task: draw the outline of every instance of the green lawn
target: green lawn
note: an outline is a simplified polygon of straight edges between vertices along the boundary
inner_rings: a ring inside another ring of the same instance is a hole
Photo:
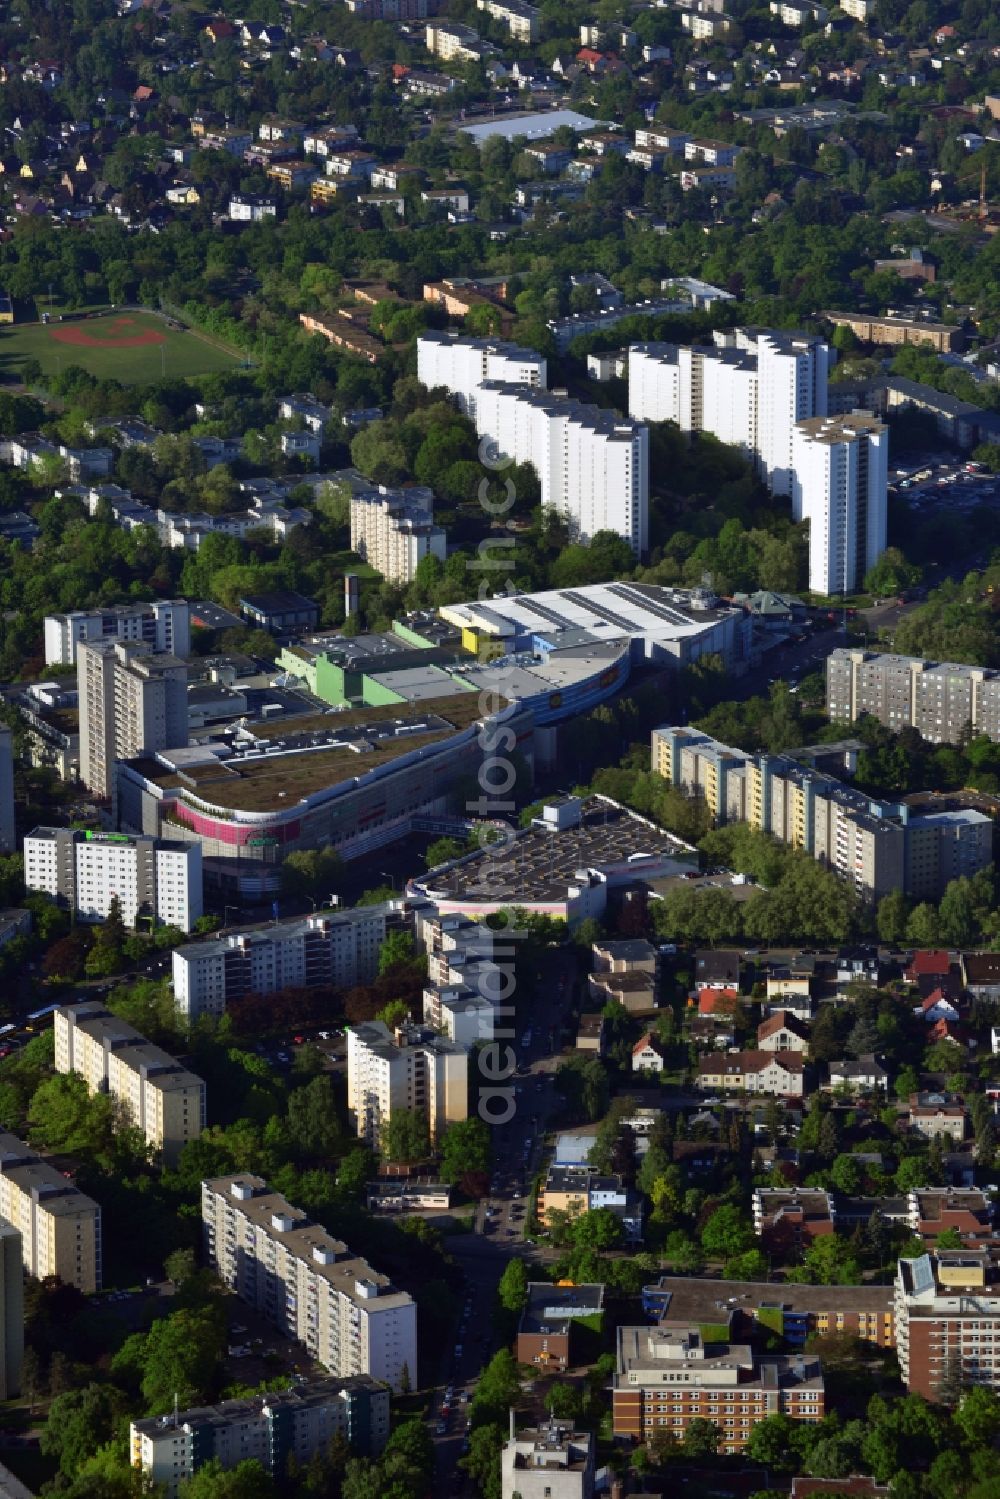
[[[0,375],[16,375],[24,360],[36,359],[45,374],[57,373],[75,364],[99,378],[114,378],[128,384],[234,369],[244,361],[242,355],[209,341],[192,329],[179,330],[155,314],[124,311],[106,313],[62,323],[24,323],[0,330]],[[73,340],[89,340],[84,345]]]

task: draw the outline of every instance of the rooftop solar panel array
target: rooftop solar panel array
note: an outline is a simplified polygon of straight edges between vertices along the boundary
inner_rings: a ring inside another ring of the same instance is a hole
[[[635,620],[630,620],[608,608],[591,600],[574,591],[564,590],[561,595],[566,601],[583,610],[626,632],[629,636],[638,632]]]
[[[617,597],[671,624],[685,626],[691,623],[689,617],[679,611],[651,599],[646,594],[641,594],[625,585],[614,583],[608,585],[608,590]]]
[[[560,629],[569,629],[574,627],[571,620],[545,605],[540,604],[534,599],[529,599],[524,596],[518,595],[515,600],[517,607],[531,613],[535,614],[548,623]]]

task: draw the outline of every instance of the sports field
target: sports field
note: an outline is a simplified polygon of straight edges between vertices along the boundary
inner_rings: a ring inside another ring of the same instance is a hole
[[[114,378],[128,384],[234,369],[243,362],[243,355],[208,340],[192,329],[183,329],[150,312],[110,312],[63,322],[21,324],[0,330],[0,372],[15,375],[24,360],[36,359],[45,374],[56,373],[76,364],[99,378]]]

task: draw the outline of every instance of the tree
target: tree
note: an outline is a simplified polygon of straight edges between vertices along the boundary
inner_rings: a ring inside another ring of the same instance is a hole
[[[733,1258],[754,1247],[756,1242],[752,1226],[739,1208],[725,1203],[711,1214],[701,1231],[701,1243],[706,1254],[723,1259]]]
[[[127,1412],[127,1401],[124,1395],[112,1385],[92,1382],[79,1389],[71,1389],[54,1399],[49,1408],[48,1418],[39,1438],[39,1445],[43,1454],[57,1461],[60,1472],[69,1477],[73,1477],[84,1461],[113,1437],[120,1418]]]
[[[36,1090],[29,1105],[28,1120],[32,1137],[50,1149],[67,1153],[90,1155],[110,1145],[113,1129],[113,1105],[110,1098],[101,1094],[91,1096],[83,1078],[74,1073],[57,1075],[43,1081]]]
[[[847,1285],[859,1283],[861,1277],[860,1266],[848,1241],[836,1235],[828,1235],[813,1240],[806,1252],[804,1258],[807,1280],[814,1284],[837,1285]]]
[[[508,1348],[496,1353],[481,1374],[476,1390],[468,1409],[473,1429],[495,1423],[506,1427],[508,1410],[517,1402],[520,1395],[520,1381],[516,1362]]]
[[[276,1499],[279,1492],[274,1480],[257,1460],[250,1459],[242,1461],[232,1468],[225,1469],[219,1459],[212,1458],[197,1470],[193,1477],[182,1483],[179,1491],[180,1499]]]
[[[153,1323],[148,1333],[134,1334],[126,1340],[112,1362],[112,1372],[139,1387],[151,1413],[164,1412],[172,1408],[175,1394],[183,1408],[210,1397],[215,1392],[221,1372],[221,1361],[225,1348],[225,1316],[220,1304],[198,1310],[182,1309]]]
[[[795,1449],[798,1424],[785,1414],[777,1413],[766,1418],[752,1428],[746,1447],[747,1455],[763,1465],[780,1470],[793,1471],[798,1468],[798,1457]]]
[[[441,1166],[440,1171],[441,1179],[450,1183],[472,1183],[479,1188],[484,1180],[487,1187],[492,1161],[491,1134],[485,1122],[476,1116],[452,1123],[445,1132],[440,1143]]]
[[[1000,1433],[1000,1399],[994,1391],[981,1386],[974,1386],[964,1392],[953,1419],[971,1446],[991,1447]]]
[[[907,921],[906,932],[906,940],[916,946],[931,948],[935,946],[939,940],[938,917],[935,907],[927,902],[921,902],[912,911]]]
[[[410,932],[400,929],[388,932],[380,948],[378,968],[379,975],[383,976],[394,969],[413,962],[417,954],[413,938]]]
[[[508,1312],[519,1314],[523,1311],[527,1303],[527,1274],[523,1260],[515,1257],[508,1262],[500,1279],[498,1287],[498,1296],[502,1307]]]
[[[902,889],[895,889],[882,898],[878,905],[876,919],[877,929],[880,940],[886,943],[895,944],[905,937],[909,911],[909,903]]]
[[[427,1123],[423,1114],[414,1110],[392,1110],[390,1118],[383,1126],[380,1144],[381,1153],[386,1160],[398,1163],[411,1163],[423,1160],[430,1154],[430,1142]]]
[[[167,1256],[164,1262],[164,1272],[166,1279],[176,1286],[181,1286],[195,1274],[196,1268],[196,1258],[193,1248],[178,1248]]]
[[[502,1499],[501,1455],[507,1432],[507,1424],[499,1421],[475,1426],[469,1435],[469,1452],[459,1463],[474,1481],[477,1492],[485,1499]]]
[[[621,1221],[609,1208],[597,1208],[581,1213],[572,1223],[572,1238],[574,1246],[579,1248],[606,1250],[617,1247],[623,1242],[624,1233]]]
[[[690,1423],[685,1431],[682,1443],[683,1453],[686,1458],[702,1459],[716,1456],[721,1441],[721,1431],[714,1422],[696,1416]]]
[[[331,1082],[326,1073],[315,1077],[303,1087],[297,1088],[289,1095],[287,1111],[288,1128],[293,1142],[302,1155],[311,1158],[327,1158],[338,1154],[342,1146],[342,1133]]]

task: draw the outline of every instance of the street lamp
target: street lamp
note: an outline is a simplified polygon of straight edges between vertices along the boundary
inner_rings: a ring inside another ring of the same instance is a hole
[[[228,925],[228,915],[230,911],[235,912],[238,916],[240,908],[233,905],[226,904],[224,907],[224,914],[223,929]]]
[[[379,871],[380,876],[389,881],[393,890],[394,894],[396,890],[396,878],[394,874],[386,871]]]

